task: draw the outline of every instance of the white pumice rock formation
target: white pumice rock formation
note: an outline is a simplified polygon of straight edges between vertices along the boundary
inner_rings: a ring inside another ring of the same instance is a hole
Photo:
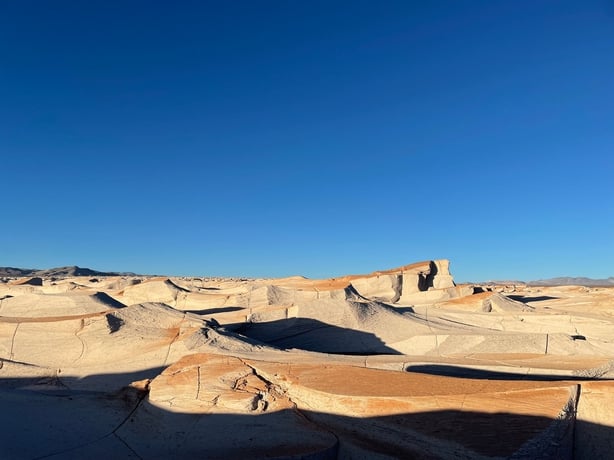
[[[51,276],[5,277],[0,285],[0,400],[4,442],[0,443],[0,458],[266,458],[303,459],[390,458],[522,458],[581,459],[608,458],[613,448],[614,419],[608,409],[614,402],[613,288],[455,285],[446,260],[432,260],[367,274],[317,280],[295,277],[272,279],[182,278],[92,274],[87,269],[71,270],[88,276],[62,276],[56,269]]]

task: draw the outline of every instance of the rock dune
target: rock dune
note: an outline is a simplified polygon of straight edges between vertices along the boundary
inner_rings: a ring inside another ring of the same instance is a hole
[[[452,459],[532,458],[559,459],[612,458],[614,443],[614,343],[614,287],[499,285],[456,285],[446,260],[432,260],[366,274],[319,280],[296,277],[270,279],[176,278],[101,273],[77,267],[48,271],[5,270],[0,286],[0,397],[3,432],[0,459],[169,458],[389,459],[394,458]]]

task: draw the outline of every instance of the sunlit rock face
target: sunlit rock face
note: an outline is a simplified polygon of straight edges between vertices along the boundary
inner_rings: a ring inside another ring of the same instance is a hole
[[[314,281],[299,276],[280,279],[180,278],[109,274],[73,267],[43,271],[6,270],[0,284],[0,393],[6,443],[0,444],[0,458],[243,458],[608,458],[612,450],[614,423],[611,413],[614,345],[611,338],[614,309],[614,288],[602,287],[502,285],[479,286],[454,284],[447,260],[431,260],[366,274]]]

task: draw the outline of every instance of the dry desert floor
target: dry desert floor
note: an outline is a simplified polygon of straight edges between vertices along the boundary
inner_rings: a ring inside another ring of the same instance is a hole
[[[524,285],[455,285],[446,260],[434,260],[368,274],[321,280],[294,277],[281,279],[242,279],[127,276],[0,278],[0,459],[194,458],[205,459],[277,458],[282,459],[479,459],[502,458],[585,459],[614,458],[614,324],[614,288],[569,286],[535,287]]]

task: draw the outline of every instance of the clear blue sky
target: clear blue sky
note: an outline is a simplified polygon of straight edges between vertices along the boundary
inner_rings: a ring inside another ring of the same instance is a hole
[[[96,269],[184,275],[303,276],[324,277],[372,271],[426,259],[449,258],[456,280],[532,279],[563,275],[614,277],[614,5],[605,1],[231,1],[208,2],[116,1],[29,1],[4,2],[0,14],[0,148],[2,187],[0,265],[42,268],[74,264]]]

